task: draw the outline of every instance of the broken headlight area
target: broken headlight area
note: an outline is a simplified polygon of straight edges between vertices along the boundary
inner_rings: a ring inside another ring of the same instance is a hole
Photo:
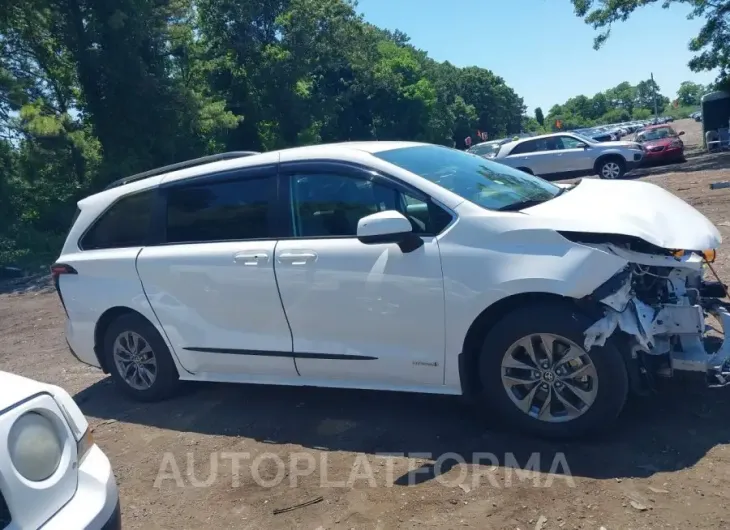
[[[705,277],[707,266],[702,253],[687,253],[677,256],[639,254],[631,250],[612,246],[610,251],[627,259],[627,266],[595,291],[590,298],[601,306],[604,315],[585,331],[585,346],[587,350],[596,345],[601,346],[617,331],[623,332],[628,338],[632,358],[639,360],[644,373],[649,376],[671,376],[676,371],[700,372],[705,374],[709,386],[724,386],[730,383],[730,304],[719,299],[725,296],[725,286],[718,281],[709,281]],[[705,323],[710,314],[719,321],[725,339],[711,336],[712,328]]]

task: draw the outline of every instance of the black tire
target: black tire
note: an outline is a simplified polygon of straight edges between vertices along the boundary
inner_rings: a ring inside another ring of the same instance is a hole
[[[179,386],[179,375],[168,348],[156,328],[148,320],[137,314],[129,313],[120,316],[110,324],[106,331],[104,339],[104,353],[109,371],[116,385],[126,394],[136,400],[146,402],[158,401],[163,400],[173,395]],[[134,388],[125,380],[115,359],[114,352],[114,344],[118,337],[129,332],[135,333],[147,342],[151,348],[156,362],[155,379],[149,388],[143,389]]]
[[[520,167],[515,169],[517,169],[517,170],[527,173],[527,174],[534,175],[533,171],[528,168],[524,167]]]
[[[587,354],[593,364],[597,378],[597,389],[595,399],[590,407],[574,419],[562,422],[551,422],[538,419],[520,410],[510,397],[502,381],[502,361],[512,345],[519,340],[532,334],[545,333],[563,337],[582,347],[585,329],[593,323],[591,319],[566,304],[542,304],[518,309],[508,314],[492,328],[485,338],[479,361],[479,370],[485,409],[489,411],[494,410],[507,422],[520,431],[544,438],[560,439],[575,438],[591,434],[608,427],[618,416],[626,403],[629,391],[628,373],[622,355],[610,340],[602,347],[593,346]]]
[[[621,178],[625,175],[626,171],[626,162],[622,157],[618,156],[607,156],[606,158],[600,159],[596,166],[596,171],[600,179],[611,179],[616,180]],[[618,167],[618,172],[615,176],[611,177],[606,176],[604,169],[611,164],[616,164]]]

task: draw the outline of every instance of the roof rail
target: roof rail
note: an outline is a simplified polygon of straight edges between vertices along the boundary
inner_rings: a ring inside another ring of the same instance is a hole
[[[143,172],[117,180],[106,186],[105,190],[117,187],[133,182],[174,171],[190,168],[205,164],[255,155],[261,153],[254,151],[231,151],[202,157],[172,164]]]

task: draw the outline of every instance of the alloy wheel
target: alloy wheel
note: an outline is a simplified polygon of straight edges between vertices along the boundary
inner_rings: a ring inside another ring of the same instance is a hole
[[[601,174],[604,179],[615,179],[619,177],[621,169],[618,163],[612,161],[605,163],[602,167]]]
[[[553,423],[571,421],[581,416],[590,409],[596,399],[598,390],[598,374],[592,361],[584,349],[568,339],[555,335],[542,333],[529,335],[517,341],[506,352],[501,363],[501,378],[504,389],[513,403],[524,413],[538,420]]]
[[[140,335],[133,331],[126,331],[119,334],[113,343],[113,358],[119,374],[130,387],[136,390],[147,390],[152,387],[157,377],[157,361],[151,345]]]

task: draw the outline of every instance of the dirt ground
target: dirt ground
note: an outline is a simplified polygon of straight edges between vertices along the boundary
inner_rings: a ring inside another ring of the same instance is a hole
[[[76,362],[68,352],[63,339],[63,313],[54,291],[35,285],[8,285],[0,296],[0,369],[60,385],[72,393],[93,426],[95,439],[112,461],[120,487],[125,529],[184,528],[303,528],[308,529],[463,528],[555,529],[730,528],[730,389],[710,390],[675,384],[651,397],[633,399],[614,430],[600,439],[575,443],[549,443],[526,438],[483,420],[457,398],[434,396],[321,389],[234,385],[190,385],[174,400],[157,404],[137,404],[119,396],[109,379],[96,370]],[[710,182],[730,180],[730,155],[702,155],[691,145],[687,163],[638,171],[632,175],[664,186],[704,212],[721,230],[725,240],[716,267],[726,281],[730,280],[730,190],[709,191]],[[699,125],[689,120],[674,124],[689,144],[699,144]],[[313,502],[280,514],[275,510]],[[540,472],[529,474],[515,469],[532,467]],[[230,453],[238,455],[238,469]],[[405,455],[385,458],[384,453]]]

